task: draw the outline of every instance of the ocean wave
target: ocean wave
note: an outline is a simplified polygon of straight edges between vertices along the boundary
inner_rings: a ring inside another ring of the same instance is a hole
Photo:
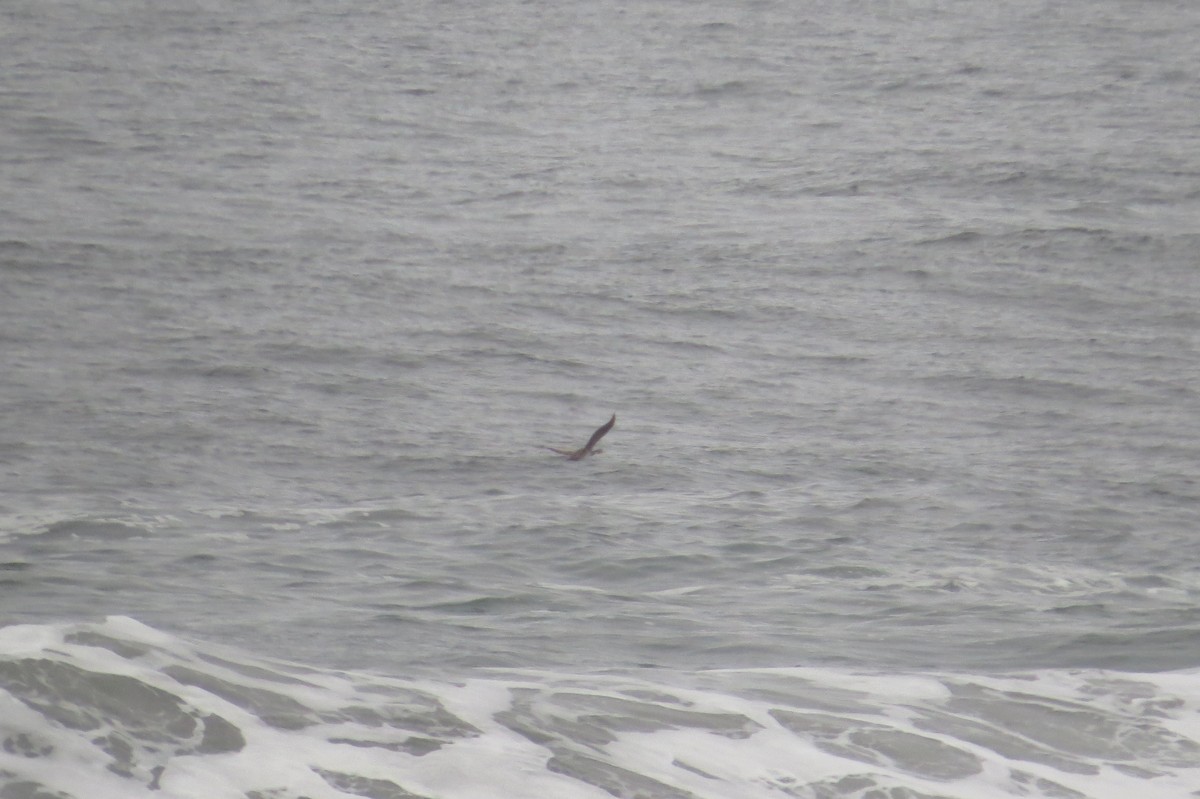
[[[174,637],[128,618],[112,616],[104,622],[9,626],[0,633],[0,795],[95,798],[152,796],[273,799],[464,797],[658,798],[891,796],[928,797],[1179,797],[1196,787],[1200,774],[1200,671],[1153,674],[1051,670],[1005,674],[875,673],[813,668],[604,674],[490,670],[432,680],[327,670],[268,660]]]

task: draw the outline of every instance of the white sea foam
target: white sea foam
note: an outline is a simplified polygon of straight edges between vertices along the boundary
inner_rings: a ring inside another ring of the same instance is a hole
[[[443,682],[324,670],[254,658],[224,649],[189,643],[124,617],[97,624],[23,625],[0,629],[0,774],[9,796],[115,797],[160,796],[209,799],[310,797],[314,799],[439,797],[445,799],[655,797],[854,797],[890,790],[906,796],[987,799],[1015,796],[1178,799],[1200,784],[1200,672],[1130,674],[1096,671],[1046,671],[1004,675],[878,674],[812,668],[606,675],[489,671]]]

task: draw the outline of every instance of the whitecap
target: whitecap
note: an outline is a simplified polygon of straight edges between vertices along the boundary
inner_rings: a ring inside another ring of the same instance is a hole
[[[1016,796],[1176,799],[1200,781],[1200,671],[1159,674],[1053,670],[1004,674],[884,673],[812,668],[601,674],[493,670],[436,678],[405,678],[305,667],[186,641],[126,617],[93,624],[19,625],[0,629],[0,778],[5,796],[134,797],[385,799],[493,797],[587,799],[640,796],[648,799],[884,795],[983,799]]]

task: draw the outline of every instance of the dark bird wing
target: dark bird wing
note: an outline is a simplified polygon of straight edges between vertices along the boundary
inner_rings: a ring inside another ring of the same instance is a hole
[[[592,453],[594,446],[615,426],[616,416],[614,413],[609,421],[596,430],[592,435],[585,446],[577,450],[573,451],[563,450],[552,447],[545,447],[559,454],[566,456],[568,460],[575,461],[580,460]]]
[[[595,431],[583,449],[583,452],[590,452],[599,441],[614,427],[616,418],[614,413],[609,421]]]

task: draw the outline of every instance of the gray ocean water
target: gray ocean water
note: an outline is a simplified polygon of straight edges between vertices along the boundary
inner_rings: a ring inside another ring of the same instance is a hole
[[[1177,672],[1191,715],[1181,763],[1200,752],[1200,567],[1200,8],[1185,2],[846,2],[323,2],[86,3],[6,2],[0,27],[0,622],[67,645],[126,638],[122,654],[167,636],[172,659],[204,647],[358,673],[467,680],[489,668],[545,670],[544,692],[571,674],[657,674],[663,686],[693,685],[718,669],[835,669],[875,675]],[[687,793],[581,777],[586,769],[554,749],[562,772],[617,796],[872,796],[862,786],[802,792],[797,781]],[[320,783],[337,796],[475,796],[452,786],[389,794],[360,773]],[[908,796],[1072,795],[1018,777],[998,794],[901,783]],[[567,463],[544,447],[576,448],[615,412],[602,455]],[[29,708],[60,690],[0,672],[0,683]],[[318,796],[314,788],[249,787],[236,796]],[[211,783],[194,791],[177,775],[174,796],[220,796]],[[1188,797],[1188,777],[1160,795]]]

